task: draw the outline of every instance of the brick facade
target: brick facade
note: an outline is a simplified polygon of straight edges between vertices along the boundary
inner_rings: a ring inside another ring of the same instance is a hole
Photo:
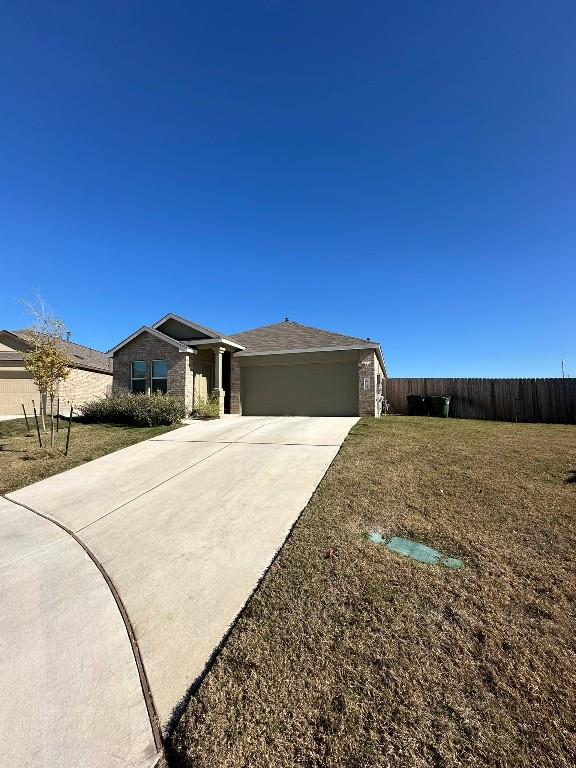
[[[81,369],[72,369],[68,378],[60,384],[58,395],[60,399],[60,412],[68,415],[71,404],[75,407],[75,411],[79,409],[83,403],[102,397],[111,393],[112,389],[112,376],[109,374]]]
[[[381,411],[383,371],[380,366],[377,356],[374,351],[370,349],[359,350],[358,358],[359,416],[379,416]]]
[[[48,409],[46,398],[41,396],[33,381],[31,374],[25,369],[22,355],[29,347],[23,332],[14,332],[0,331],[0,415],[20,415],[22,411],[21,407],[23,402],[28,413],[32,411],[32,399],[38,408],[42,399],[42,407]],[[68,415],[72,404],[76,411],[84,403],[110,393],[112,389],[112,373],[108,368],[106,355],[95,350],[62,341],[65,350],[76,362],[67,379],[60,384],[54,400],[55,412],[60,398],[60,413]],[[83,357],[89,369],[81,367],[78,357]]]
[[[151,364],[153,360],[168,360],[168,393],[184,397],[187,411],[192,411],[195,396],[204,397],[217,392],[213,387],[216,376],[214,371],[215,353],[211,347],[200,349],[194,354],[179,351],[175,346],[145,331],[114,353],[114,371],[113,384],[114,390],[131,388],[131,362],[144,360],[147,364],[147,391],[151,390]],[[384,375],[377,356],[373,348],[357,350],[358,404],[358,412],[360,416],[379,416],[381,411],[382,395],[382,382]],[[230,356],[230,376],[226,375],[222,382],[222,390],[218,390],[222,413],[224,401],[224,391],[229,385],[229,409],[231,414],[242,415],[241,394],[241,371],[240,358],[233,352]]]
[[[230,414],[241,415],[242,412],[241,407],[240,384],[240,362],[238,357],[234,354],[231,355],[230,374]]]
[[[181,352],[174,346],[169,344],[149,333],[144,332],[136,338],[114,353],[113,380],[113,387],[115,391],[122,389],[131,389],[131,361],[145,361],[147,365],[147,391],[151,391],[151,364],[153,360],[168,360],[168,393],[184,397],[187,410],[191,410],[193,406],[194,390],[194,355]]]

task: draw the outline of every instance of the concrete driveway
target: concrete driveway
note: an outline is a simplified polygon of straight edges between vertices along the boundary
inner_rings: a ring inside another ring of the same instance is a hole
[[[0,649],[4,679],[0,691],[0,742],[6,764],[37,767],[56,763],[64,768],[103,768],[154,765],[161,736],[151,722],[165,735],[200,676],[320,481],[356,418],[322,417],[226,417],[216,422],[198,422],[117,452],[0,498]]]

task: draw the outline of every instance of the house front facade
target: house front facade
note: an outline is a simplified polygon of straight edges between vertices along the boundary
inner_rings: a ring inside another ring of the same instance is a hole
[[[174,314],[168,314],[152,325],[142,327],[109,351],[113,361],[113,388],[140,392],[163,392],[182,396],[190,412],[201,400],[213,397],[218,401],[220,414],[255,415],[306,415],[310,416],[379,415],[382,401],[382,384],[386,373],[380,345],[376,342],[309,327],[289,320],[231,335],[225,335]]]
[[[112,377],[111,360],[107,355],[97,350],[65,340],[59,342],[71,362],[72,367],[69,377],[59,384],[55,406],[59,404],[61,413],[68,414],[71,404],[77,408],[86,402],[104,396],[112,391]],[[24,366],[24,354],[29,348],[27,332],[23,330],[0,330],[0,416],[21,415],[23,403],[27,412],[31,414],[33,400],[38,407],[40,400],[40,394],[30,374]]]

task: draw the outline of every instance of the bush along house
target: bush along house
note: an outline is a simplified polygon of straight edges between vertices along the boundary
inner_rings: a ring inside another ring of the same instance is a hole
[[[109,351],[113,364],[113,388],[140,392],[163,392],[182,396],[189,411],[200,401],[212,398],[217,401],[219,414],[325,416],[380,415],[383,381],[386,371],[381,349],[377,342],[310,327],[289,320],[229,335],[224,334],[173,314],[168,314],[152,325],[141,327]]]

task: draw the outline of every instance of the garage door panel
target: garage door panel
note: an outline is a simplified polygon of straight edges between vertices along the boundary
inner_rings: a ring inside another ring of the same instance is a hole
[[[355,363],[314,363],[310,364],[278,365],[245,365],[241,370],[242,414],[267,416],[278,415],[314,416],[352,416],[358,414],[357,367]]]
[[[0,415],[19,415],[22,411],[21,402],[23,401],[28,411],[31,409],[31,403],[32,399],[38,400],[38,390],[31,379],[29,374],[25,371],[19,370],[9,371],[0,369]]]

